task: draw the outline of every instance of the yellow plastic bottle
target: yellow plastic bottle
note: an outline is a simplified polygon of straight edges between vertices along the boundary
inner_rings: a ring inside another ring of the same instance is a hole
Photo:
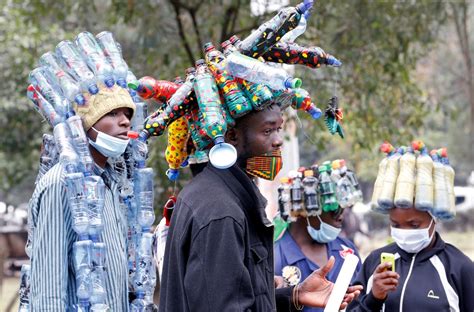
[[[187,142],[189,134],[188,131],[188,123],[187,119],[183,116],[171,123],[168,128],[168,143],[165,154],[165,158],[169,165],[169,169],[166,173],[169,179],[173,181],[177,179],[179,174],[178,170],[180,166],[185,160],[187,156],[186,147]]]
[[[450,202],[449,197],[447,185],[447,178],[445,174],[444,166],[441,162],[439,155],[437,154],[437,150],[434,150],[430,153],[433,160],[433,171],[434,193],[434,197],[433,214],[437,217],[441,219],[449,219]]]
[[[432,211],[433,207],[434,196],[433,181],[433,162],[431,158],[428,154],[426,148],[422,142],[418,142],[422,144],[417,148],[422,152],[418,156],[416,160],[416,171],[415,194],[415,208],[419,210],[426,211]],[[414,142],[412,146],[416,143]]]
[[[380,150],[385,153],[387,154],[387,157],[383,158],[379,165],[377,177],[374,185],[374,189],[371,201],[371,209],[376,211],[381,209],[380,208],[378,204],[378,199],[380,195],[382,188],[385,174],[388,162],[388,155],[389,156],[393,153],[394,148],[393,147],[390,143],[386,142],[381,145]]]
[[[454,169],[450,166],[449,161],[447,150],[446,148],[441,148],[443,149],[438,150],[438,154],[441,155],[445,173],[449,202],[449,212],[448,219],[453,219],[456,215],[455,199],[454,188],[454,183],[455,173]]]
[[[381,191],[378,200],[379,209],[386,210],[390,209],[394,207],[394,200],[396,185],[397,180],[399,172],[399,160],[401,157],[401,149],[396,149],[395,153],[388,157],[387,163],[387,167],[385,173]]]
[[[400,161],[400,171],[397,179],[395,195],[394,202],[395,207],[402,208],[409,208],[413,206],[414,199],[415,185],[415,170],[416,158],[412,148],[407,148],[406,152],[401,156]]]

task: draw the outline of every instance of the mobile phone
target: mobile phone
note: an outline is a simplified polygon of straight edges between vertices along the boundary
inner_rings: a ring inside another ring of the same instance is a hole
[[[385,263],[387,262],[391,263],[391,269],[394,273],[395,271],[395,255],[391,253],[382,252],[381,255],[381,263]]]

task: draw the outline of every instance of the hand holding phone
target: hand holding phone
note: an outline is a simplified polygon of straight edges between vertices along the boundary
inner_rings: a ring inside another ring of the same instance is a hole
[[[383,252],[381,254],[381,263],[385,263],[387,262],[391,263],[391,271],[395,272],[395,255],[391,253]]]

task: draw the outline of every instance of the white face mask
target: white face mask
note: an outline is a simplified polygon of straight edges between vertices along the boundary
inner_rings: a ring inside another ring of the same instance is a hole
[[[103,155],[109,158],[114,158],[119,156],[123,154],[129,142],[129,139],[125,140],[111,136],[92,127],[97,133],[96,142],[92,141],[89,137],[89,143],[99,152]]]
[[[402,229],[391,227],[391,235],[394,240],[399,247],[403,250],[409,253],[418,253],[429,245],[432,239],[435,232],[434,229],[431,237],[429,234],[429,230],[433,222],[433,218],[427,228],[419,229]]]
[[[308,217],[307,220],[307,230],[312,239],[320,243],[327,243],[332,241],[336,239],[340,233],[342,229],[334,227],[322,221],[319,216],[317,216],[320,222],[320,228],[321,229],[317,230],[310,225]]]

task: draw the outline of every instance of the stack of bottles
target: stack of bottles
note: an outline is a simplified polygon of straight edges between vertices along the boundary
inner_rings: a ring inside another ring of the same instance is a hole
[[[288,177],[281,178],[281,183],[278,189],[278,201],[280,216],[285,221],[293,221],[298,217],[318,216],[323,212],[329,212],[350,207],[362,199],[358,183],[354,173],[346,168],[345,160],[335,160],[331,162],[327,161],[319,166],[315,165],[307,169],[301,168],[296,171],[291,171]]]
[[[450,166],[446,148],[437,149],[430,152],[422,141],[413,141],[410,147],[395,148],[389,143],[385,142],[379,149],[387,155],[380,163],[371,204],[373,209],[380,212],[386,213],[392,208],[415,208],[422,211],[428,211],[441,220],[449,220],[455,217],[454,174],[454,169]]]
[[[90,96],[97,93],[100,88],[112,88],[116,84],[120,87],[127,88],[127,81],[137,80],[129,70],[111,33],[103,32],[94,37],[91,33],[83,32],[78,35],[74,41],[63,41],[56,46],[56,51],[45,53],[40,59],[40,66],[30,73],[27,94],[37,110],[45,117],[53,128],[53,136],[44,134],[38,181],[54,165],[59,161],[65,170],[66,190],[73,220],[72,225],[78,239],[73,245],[73,260],[76,279],[77,311],[109,311],[106,301],[107,291],[105,282],[106,266],[106,247],[101,237],[104,227],[103,216],[105,185],[102,178],[93,174],[94,162],[89,151],[89,143],[80,117],[74,114],[74,105],[86,105]],[[141,138],[135,133],[130,133],[136,140],[128,147],[124,156],[129,172],[121,188],[121,204],[136,212],[128,214],[129,228],[139,226],[141,230],[139,239],[143,241],[137,251],[130,251],[138,260],[148,257],[152,242],[141,236],[146,237],[154,220],[153,201],[153,172],[151,168],[144,168],[148,151],[145,138]],[[132,122],[132,130],[141,131],[146,113],[146,105],[133,90],[128,90],[137,107],[136,113]],[[148,283],[137,291],[151,303],[150,297],[154,290],[155,275],[153,266],[147,265]],[[28,306],[27,283],[21,288],[22,298],[22,306]],[[31,242],[34,237],[34,229],[29,228],[29,236],[26,250],[31,257]],[[25,266],[25,277],[28,271]],[[130,270],[136,272],[136,268]]]

